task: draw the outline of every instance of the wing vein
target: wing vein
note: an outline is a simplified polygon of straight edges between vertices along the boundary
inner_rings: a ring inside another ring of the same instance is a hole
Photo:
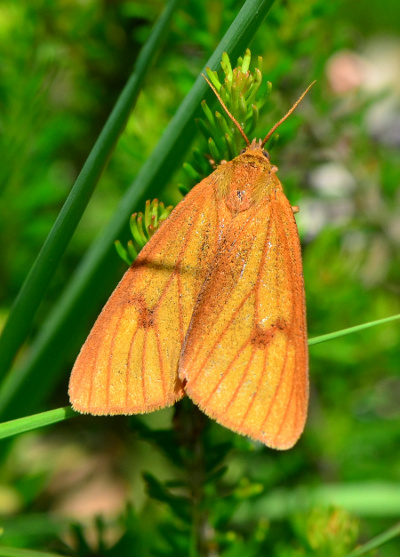
[[[126,386],[125,401],[125,406],[127,410],[128,408],[128,400],[130,388],[130,373],[132,350],[133,345],[137,334],[139,329],[138,325],[132,337],[132,339],[129,348],[126,367],[126,375],[125,382]]]
[[[179,329],[181,342],[181,346],[183,345],[184,339],[184,329],[183,331],[184,326],[183,317],[182,296],[182,285],[181,276],[179,273],[177,277],[178,295],[178,307],[179,325]]]
[[[157,341],[157,347],[160,370],[162,385],[164,401],[165,404],[166,400],[166,392],[165,373],[165,369],[164,362],[162,357],[162,353],[160,341],[160,335],[157,327],[155,325],[154,330]]]
[[[225,371],[221,376],[215,387],[213,389],[211,393],[204,403],[205,407],[211,399],[212,398],[222,382],[227,376],[235,361],[239,356],[242,350],[244,350],[249,343],[249,341],[246,341],[236,353],[231,361],[228,365]],[[230,403],[229,401],[228,406]]]
[[[119,327],[123,317],[125,309],[123,305],[122,307],[118,319],[115,325],[110,345],[109,355],[107,360],[106,391],[106,406],[109,407],[110,390],[111,372],[111,367],[112,357],[116,336],[118,332]]]
[[[146,328],[144,331],[143,350],[142,349],[141,367],[141,375],[142,391],[144,403],[145,405],[147,402],[147,397],[145,381],[145,372],[144,374],[146,356],[147,342],[147,334],[148,330]]]
[[[95,358],[93,359],[93,363],[91,368],[90,381],[89,391],[88,400],[88,409],[90,409],[93,392],[94,372],[95,367],[97,363],[99,350],[100,347],[98,345]]]
[[[256,390],[254,395],[249,403],[248,407],[240,423],[239,427],[242,427],[254,403],[256,396],[255,396],[260,386],[261,382],[264,377],[264,375],[266,368],[267,355],[265,354],[264,360],[263,369],[257,384]]]
[[[220,416],[222,416],[226,413],[233,402],[236,399],[239,392],[242,386],[247,375],[255,354],[256,348],[253,346],[251,355],[246,366],[231,398],[225,408],[224,411],[221,412]],[[250,344],[248,340],[246,344]]]

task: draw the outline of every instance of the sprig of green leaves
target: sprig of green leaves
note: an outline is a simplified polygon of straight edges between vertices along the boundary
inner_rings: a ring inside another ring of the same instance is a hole
[[[144,213],[133,213],[130,219],[130,230],[132,235],[132,239],[128,241],[126,250],[118,239],[114,242],[117,252],[124,261],[129,265],[131,265],[140,251],[170,214],[173,208],[171,205],[167,207],[156,199],[146,202]]]

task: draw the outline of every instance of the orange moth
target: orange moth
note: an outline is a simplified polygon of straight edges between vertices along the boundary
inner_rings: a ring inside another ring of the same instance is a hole
[[[274,126],[263,140],[249,142],[242,129],[220,99],[222,105],[246,141],[246,148],[233,160],[222,164],[188,193],[146,245],[124,276],[104,307],[80,352],[72,371],[69,387],[70,402],[76,411],[97,415],[134,414],[145,413],[172,405],[186,394],[208,415],[224,426],[276,449],[288,449],[294,445],[304,429],[308,403],[308,357],[304,290],[300,244],[294,214],[299,209],[289,204],[264,145],[275,130],[292,112],[307,92],[309,87],[286,115]]]

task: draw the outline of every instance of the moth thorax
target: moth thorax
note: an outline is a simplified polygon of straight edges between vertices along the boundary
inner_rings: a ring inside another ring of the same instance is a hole
[[[235,214],[249,209],[254,204],[254,197],[261,184],[263,181],[263,175],[268,175],[264,164],[258,164],[253,159],[243,164],[239,164],[235,166],[231,181],[229,187],[228,195],[226,197],[226,204],[231,213]]]

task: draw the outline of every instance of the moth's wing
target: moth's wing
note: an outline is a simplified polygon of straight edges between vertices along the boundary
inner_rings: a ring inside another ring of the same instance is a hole
[[[177,371],[180,352],[198,294],[208,266],[208,259],[214,255],[218,225],[218,214],[214,191],[214,174],[197,185],[175,209],[144,248],[134,263],[125,274],[103,309],[80,352],[71,375],[69,387],[70,402],[75,410],[95,414],[123,414],[142,413],[170,405],[183,396],[184,392]]]
[[[278,449],[286,449],[293,446],[303,431],[306,418],[308,401],[308,357],[304,290],[300,246],[297,229],[292,210],[284,194],[279,189],[272,191],[270,196],[248,210],[236,215],[227,229],[197,302],[184,345],[180,363],[179,376],[186,381],[185,390],[192,400],[207,414],[228,428]]]

